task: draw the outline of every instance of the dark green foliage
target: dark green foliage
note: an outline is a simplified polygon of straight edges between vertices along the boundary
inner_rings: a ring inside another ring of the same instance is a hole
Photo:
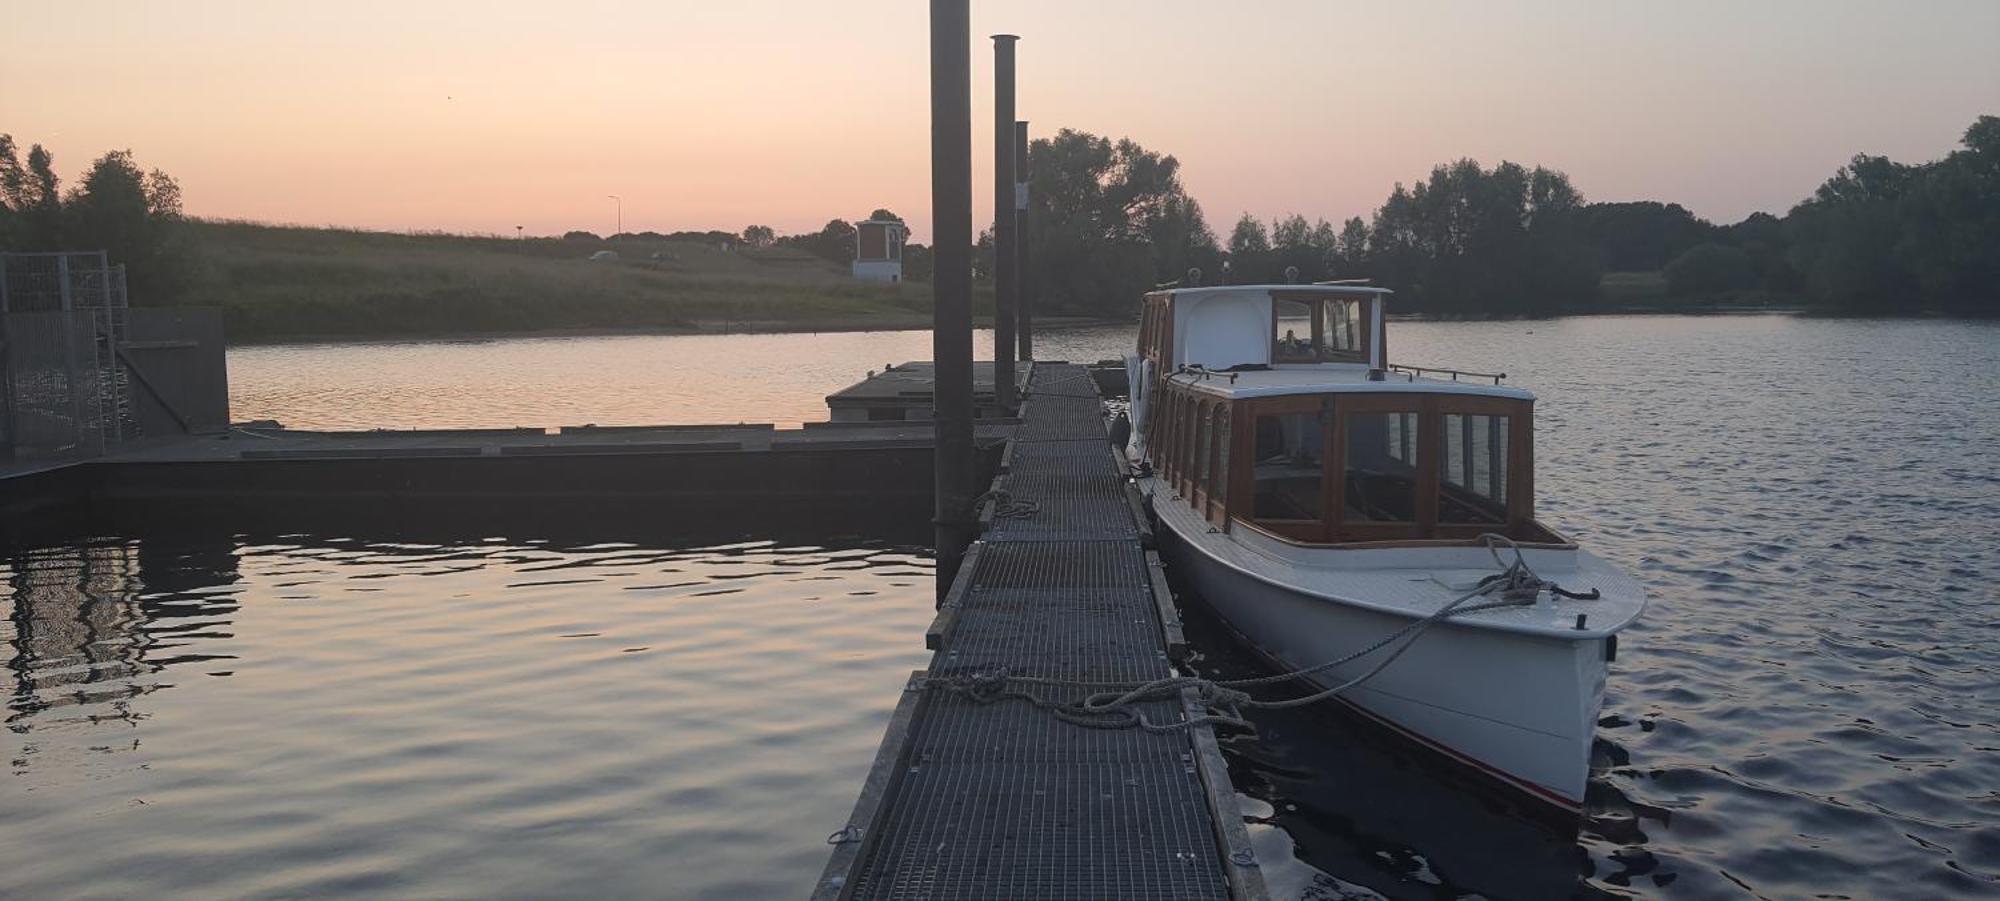
[[[779,245],[800,249],[824,259],[841,263],[851,263],[855,255],[855,227],[845,219],[835,219],[830,221],[818,232],[783,237],[776,240]]]
[[[1695,246],[1671,261],[1663,268],[1667,290],[1670,295],[1681,297],[1700,294],[1713,294],[1750,289],[1756,285],[1758,278],[1749,255],[1741,248],[1715,243],[1706,243]]]
[[[1678,204],[1641,201],[1588,204],[1583,211],[1584,227],[1597,249],[1602,267],[1609,271],[1637,272],[1658,270],[1697,244],[1717,240],[1719,231],[1716,226],[1695,216]]]
[[[1379,211],[1367,236],[1366,275],[1399,292],[1395,305],[1401,311],[1456,315],[1543,315],[1589,307],[1596,299],[1601,272],[1595,249],[1586,238],[1582,198],[1562,173],[1505,162],[1488,171],[1470,159],[1434,168],[1428,181],[1407,189],[1399,183]]]
[[[23,167],[12,136],[0,135],[0,251],[106,251],[110,262],[127,268],[129,297],[136,303],[169,303],[180,299],[194,271],[182,215],[180,189],[174,180],[161,170],[141,171],[129,151],[113,151],[97,159],[76,187],[63,194],[51,154],[38,144],[31,147]]]
[[[1787,257],[1814,305],[1829,312],[1879,314],[1948,313],[1958,315],[2000,316],[2000,117],[1982,116],[1964,133],[1963,148],[1936,162],[1908,166],[1879,156],[1859,155],[1818,189],[1813,197],[1794,208],[1786,221],[1792,241]]]
[[[1149,151],[1129,139],[1114,141],[1076,130],[1067,129],[1032,143],[1030,201],[1034,215],[1030,252],[1036,268],[1038,311],[1130,317],[1138,297],[1157,283],[1181,280],[1189,268],[1202,268],[1207,283],[1219,283],[1220,251],[1196,201],[1187,195],[1179,179],[1179,163],[1174,157]]]
[[[752,225],[745,228],[742,234],[742,241],[750,247],[760,249],[772,246],[776,239],[776,231],[768,226]]]

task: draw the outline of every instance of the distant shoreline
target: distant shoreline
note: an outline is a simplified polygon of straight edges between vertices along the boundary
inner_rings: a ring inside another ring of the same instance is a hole
[[[850,316],[792,320],[703,320],[686,325],[619,328],[592,327],[515,330],[474,330],[434,333],[382,334],[301,334],[261,335],[247,339],[226,338],[229,348],[300,344],[378,344],[475,342],[520,339],[577,338],[649,336],[710,336],[767,334],[797,334],[927,330],[933,325],[929,314],[858,317]],[[1036,328],[1065,328],[1128,325],[1117,321],[1087,317],[1055,315],[1035,318]],[[975,328],[992,328],[991,317],[975,316]]]

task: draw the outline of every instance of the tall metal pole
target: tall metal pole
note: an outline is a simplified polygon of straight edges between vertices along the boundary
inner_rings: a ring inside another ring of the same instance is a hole
[[[934,514],[937,561],[937,593],[940,604],[956,576],[961,559],[972,538],[973,469],[971,294],[972,213],[969,0],[931,0],[932,201],[934,273]]]
[[[1029,184],[1030,180],[1028,122],[1018,119],[1014,125],[1015,134],[1016,224],[1016,265],[1018,278],[1016,306],[1018,358],[1023,361],[1033,360],[1033,336],[1032,311],[1037,292],[1037,277],[1031,265],[1031,225]]]
[[[994,275],[995,297],[994,360],[995,397],[1002,410],[1010,412],[1017,408],[1015,377],[1015,321],[1017,278],[1015,211],[1015,46],[1019,37],[1007,34],[993,35],[995,59],[994,146]]]

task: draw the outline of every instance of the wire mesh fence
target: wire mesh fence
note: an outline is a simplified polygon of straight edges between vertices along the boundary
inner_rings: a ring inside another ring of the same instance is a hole
[[[111,266],[104,251],[83,253],[0,254],[0,389],[0,454],[17,460],[96,455],[133,434],[129,377],[117,356],[130,311],[124,266]]]

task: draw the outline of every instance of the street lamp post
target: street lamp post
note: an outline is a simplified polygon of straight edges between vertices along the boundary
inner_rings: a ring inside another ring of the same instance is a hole
[[[608,199],[613,199],[616,203],[617,214],[616,227],[613,237],[623,233],[622,218],[622,199],[617,195],[607,195]]]

